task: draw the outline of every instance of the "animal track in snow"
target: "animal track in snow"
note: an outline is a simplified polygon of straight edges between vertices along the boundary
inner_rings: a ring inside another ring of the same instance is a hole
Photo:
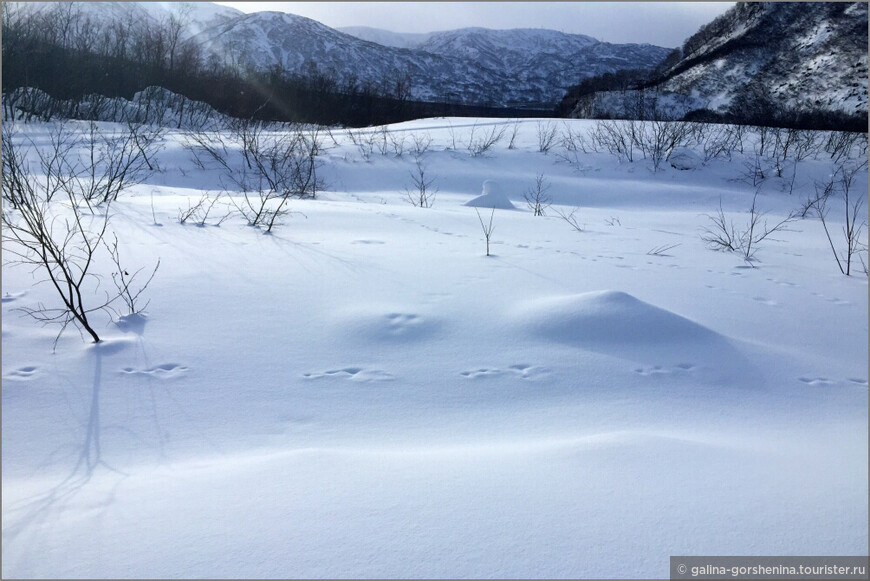
[[[820,293],[813,292],[812,295],[834,304],[837,305],[847,305],[851,304],[850,301],[845,300],[835,297],[827,297]]]
[[[374,382],[391,381],[395,379],[393,375],[385,371],[376,369],[366,369],[358,367],[348,367],[340,369],[330,370],[322,372],[306,373],[302,376],[307,379],[340,378],[365,383]]]
[[[814,386],[819,385],[831,385],[832,381],[827,378],[821,377],[810,378],[808,377],[799,377],[798,380],[805,384]]]
[[[26,366],[14,370],[5,375],[3,379],[12,380],[25,380],[29,379],[34,376],[37,372],[37,367],[33,366]]]
[[[868,379],[853,377],[841,380],[835,380],[824,377],[816,377],[802,376],[797,379],[802,383],[809,386],[824,386],[847,385],[868,386]]]
[[[680,374],[694,370],[696,366],[686,363],[681,363],[671,368],[663,367],[658,365],[650,367],[640,368],[636,368],[634,372],[644,376],[650,376],[669,375]]]
[[[344,336],[368,343],[372,341],[381,341],[389,343],[404,343],[412,341],[423,341],[436,335],[441,324],[438,318],[416,313],[412,308],[406,310],[394,305],[389,307],[375,306],[351,310],[338,315],[336,322]]]
[[[9,302],[13,302],[20,298],[21,298],[28,293],[25,291],[14,293],[5,293],[2,298],[2,303],[4,304]]]
[[[767,278],[768,281],[781,286],[794,287],[798,286],[797,284],[792,282],[786,281],[781,281],[777,279],[773,278]]]
[[[756,296],[758,297],[753,297],[753,300],[769,306],[778,306],[779,304],[778,302],[772,299],[768,299],[764,297],[760,297]]]
[[[547,368],[522,364],[508,366],[508,369],[490,368],[480,368],[464,371],[459,374],[462,376],[471,379],[476,379],[488,377],[493,377],[505,375],[513,375],[523,379],[533,380],[549,374],[549,370]]]
[[[130,367],[126,367],[121,370],[121,373],[129,375],[141,375],[157,377],[163,379],[168,379],[180,376],[188,370],[188,367],[173,363],[167,363],[144,369],[137,369]]]

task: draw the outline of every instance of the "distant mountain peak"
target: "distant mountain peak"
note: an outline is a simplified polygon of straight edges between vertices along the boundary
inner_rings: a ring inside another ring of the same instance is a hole
[[[467,104],[553,108],[572,84],[585,77],[624,68],[653,68],[668,54],[669,49],[647,45],[626,45],[602,43],[588,36],[534,28],[496,30],[478,27],[419,34],[401,33],[365,27],[353,27],[336,30],[307,18],[286,13],[260,12],[237,18],[199,35],[196,39],[213,54],[222,54],[228,63],[264,71],[279,67],[291,74],[300,74],[313,64],[319,72],[328,72],[340,86],[353,82],[377,86],[403,79],[410,80],[411,98],[423,101],[461,102]]]

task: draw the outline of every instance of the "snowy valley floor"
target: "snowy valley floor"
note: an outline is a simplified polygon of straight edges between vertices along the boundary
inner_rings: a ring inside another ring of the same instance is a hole
[[[745,222],[755,188],[741,179],[744,158],[712,160],[697,169],[652,171],[645,160],[621,163],[608,153],[580,154],[580,166],[537,151],[536,121],[522,121],[514,150],[503,140],[484,156],[444,148],[497,121],[431,118],[390,127],[393,134],[429,135],[433,144],[422,156],[439,192],[431,208],[414,207],[404,199],[414,165],[411,154],[362,157],[341,131],[327,145],[320,171],[328,187],[315,200],[291,200],[289,214],[270,236],[234,215],[219,226],[179,225],[178,209],[219,186],[218,172],[196,168],[176,133],[168,133],[157,173],[113,204],[111,223],[128,264],[150,268],[160,259],[143,325],[98,320],[104,343],[89,344],[70,328],[52,351],[57,328],[39,326],[15,309],[55,300],[38,273],[4,262],[2,274],[2,577],[669,577],[669,555],[862,555],[868,544],[868,277],[840,275],[818,219],[798,220],[760,245],[754,262],[707,249],[699,236],[720,204],[737,224]],[[825,154],[800,162],[792,195],[783,179],[766,179],[757,199],[772,221],[798,206],[832,168]],[[463,205],[480,193],[483,180],[493,180],[518,209],[496,210],[489,258],[476,209]],[[527,209],[521,195],[542,172],[551,185],[552,208],[539,218]],[[19,137],[41,143],[50,125],[19,125]],[[578,207],[579,233],[556,214]],[[854,189],[867,192],[866,170]],[[578,132],[593,123],[571,121]]]

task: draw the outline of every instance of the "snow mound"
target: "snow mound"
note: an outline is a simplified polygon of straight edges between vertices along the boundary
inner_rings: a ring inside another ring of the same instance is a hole
[[[667,159],[671,166],[679,170],[695,170],[703,164],[703,159],[696,153],[690,149],[683,147],[675,148]]]
[[[147,316],[140,313],[134,313],[122,316],[115,322],[116,327],[125,333],[132,333],[138,335],[143,335],[146,323],[147,323]]]
[[[534,334],[558,342],[582,345],[607,344],[654,344],[682,342],[687,343],[717,336],[711,331],[679,315],[644,302],[626,293],[617,291],[596,291],[582,294],[541,299],[528,302],[519,309],[519,317],[525,327]]]
[[[727,337],[675,313],[640,300],[624,292],[608,290],[573,295],[541,298],[521,303],[514,309],[513,316],[518,331],[550,343],[561,344],[641,364],[632,368],[636,373],[689,378],[698,385],[705,383],[721,387],[759,385],[763,382],[754,366]]]
[[[474,207],[498,209],[516,209],[504,193],[500,191],[497,183],[492,180],[486,180],[483,184],[483,190],[482,194],[466,203],[465,206]]]

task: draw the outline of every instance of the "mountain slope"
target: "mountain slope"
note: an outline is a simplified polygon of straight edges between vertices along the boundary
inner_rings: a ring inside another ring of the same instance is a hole
[[[330,28],[308,18],[277,12],[261,12],[240,17],[205,31],[196,38],[212,54],[220,55],[231,66],[267,71],[279,67],[291,73],[304,74],[313,70],[327,74],[341,85],[353,82],[372,86],[392,85],[398,80],[410,80],[410,96],[415,99],[481,104],[554,106],[568,87],[585,77],[624,68],[653,68],[667,55],[667,49],[650,45],[612,45],[586,36],[565,34],[553,31],[524,29],[502,31],[474,28],[428,34],[418,37],[370,29],[348,29],[365,38],[384,41],[393,47],[368,41]]]
[[[672,101],[680,101],[684,113],[691,109],[706,109],[720,114],[743,115],[751,113],[763,116],[785,110],[794,112],[867,116],[868,97],[868,18],[867,3],[741,3],[703,27],[667,59],[649,85],[661,93],[673,95]],[[589,111],[590,103],[589,98],[575,110],[575,114]],[[607,95],[597,95],[597,108],[606,108]]]
[[[385,46],[397,48],[417,48],[430,37],[433,33],[400,33],[387,30],[364,26],[337,27],[338,31],[355,37],[364,40]]]

